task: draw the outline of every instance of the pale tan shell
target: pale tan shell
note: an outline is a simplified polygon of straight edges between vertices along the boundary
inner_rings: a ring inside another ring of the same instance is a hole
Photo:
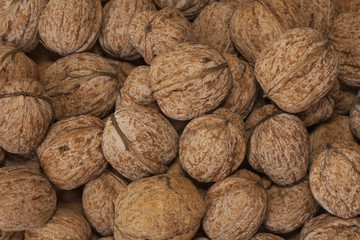
[[[347,1],[341,0],[335,0],[335,2],[336,16],[346,12],[359,12],[360,10],[360,1],[358,0],[345,0]]]
[[[39,227],[29,230],[25,232],[25,240],[44,240],[61,239],[88,240],[91,235],[91,230],[90,226],[86,220],[82,216],[75,213],[68,209],[58,208],[55,213],[49,221],[45,224]]]
[[[311,154],[312,162],[309,174],[309,178],[311,191],[314,197],[325,210],[334,215],[344,218],[349,218],[354,217],[360,213],[360,148],[358,144],[350,141],[342,141],[340,142],[327,143]]]
[[[309,27],[316,29],[322,33],[325,34],[327,33],[329,27],[332,24],[335,17],[335,0],[306,0],[308,1],[304,1],[309,5],[311,16],[310,17],[310,23]]]
[[[47,0],[32,0],[28,1],[8,0],[2,0],[0,3],[0,45],[7,45],[12,46],[22,51],[28,52],[35,48],[38,43],[39,39],[38,30],[38,24],[41,13],[46,4]]]
[[[328,37],[331,43],[339,53],[339,72],[338,76],[339,80],[348,85],[353,86],[360,87],[360,27],[359,29],[360,21],[360,16],[359,12],[351,12],[349,13],[344,13],[336,17],[334,21],[329,30]]]
[[[309,240],[342,239],[351,240],[360,239],[360,218],[358,217],[350,219],[343,219],[338,217],[332,216],[329,214],[322,214],[312,219],[305,224],[301,231],[300,236],[300,240]]]
[[[6,167],[11,167],[15,166],[20,167],[24,167],[31,168],[40,172],[41,171],[40,167],[40,163],[38,157],[36,153],[36,151],[33,151],[27,154],[15,154],[7,153],[5,154],[5,158],[3,162],[3,166]]]
[[[202,44],[211,46],[221,53],[235,54],[235,48],[232,42],[230,34],[230,20],[233,14],[236,9],[230,4],[225,3],[221,2],[214,2],[203,9],[199,15],[192,24],[194,35],[197,41]]]
[[[334,108],[334,113],[348,115],[349,113],[354,107],[356,103],[356,97],[358,90],[359,89],[344,89],[340,88],[338,93],[335,95],[334,96],[335,103]]]
[[[147,108],[133,105],[129,107],[120,108],[107,120],[104,132],[102,146],[104,155],[111,165],[122,175],[131,180],[136,180],[150,175],[163,173],[167,170],[167,166],[176,155],[178,150],[178,136],[174,128],[164,116],[159,113]]]
[[[257,234],[249,240],[284,240],[284,238],[278,236],[273,234],[267,233],[259,233]]]
[[[49,181],[38,171],[30,168],[22,167],[4,167],[0,169],[0,217],[0,229],[4,231],[20,231],[29,229],[40,226],[46,222],[53,214],[56,208],[56,194]]]
[[[99,38],[100,43],[105,52],[111,56],[127,60],[132,60],[140,58],[140,54],[136,50],[130,43],[130,37],[128,31],[130,23],[132,19],[135,14],[147,10],[155,10],[155,6],[151,2],[151,0],[111,0],[103,7],[103,21]]]
[[[167,172],[166,170],[166,174],[178,175],[183,177],[187,177],[188,176],[187,174],[182,167],[180,161],[179,156],[177,156],[171,163],[169,166]]]
[[[232,78],[230,70],[226,61],[221,54],[209,46],[198,44],[183,43],[179,45],[169,52],[159,55],[152,63],[150,70],[150,78],[153,95],[164,114],[171,118],[179,120],[190,120],[214,109],[219,105],[229,92],[232,85]]]
[[[323,97],[321,100],[314,104],[304,111],[300,112],[297,114],[307,128],[308,127],[314,125],[327,120],[331,117],[334,111],[334,103],[335,105],[333,98],[327,95],[328,96]]]
[[[194,119],[187,124],[181,136],[179,146],[179,151],[180,161],[183,168],[191,177],[201,182],[217,182],[224,179],[238,168],[243,161],[245,154],[246,145],[244,135],[244,125],[242,119],[237,115],[225,108],[220,108],[211,114],[205,115]]]
[[[0,89],[0,145],[5,151],[20,154],[25,154],[34,150],[41,141],[45,134],[52,120],[53,114],[51,106],[51,102],[44,90],[43,86],[37,81],[33,79],[23,78],[18,78],[8,82]]]
[[[185,178],[178,176],[164,174],[142,179],[128,185],[126,192],[121,193],[118,197],[115,204],[115,222],[114,235],[115,239],[158,239],[181,240],[191,239],[195,234],[201,223],[201,220],[205,212],[205,203],[198,191],[191,181]]]
[[[349,121],[351,132],[354,134],[357,139],[360,139],[360,91],[357,95],[357,98],[356,103],[352,110],[350,112],[350,116]]]
[[[338,69],[338,55],[334,48],[330,45],[328,40],[321,33],[314,29],[310,28],[296,28],[288,31],[278,38],[262,51],[256,62],[255,69],[256,78],[264,91],[265,95],[277,104],[282,110],[292,113],[302,112],[318,101],[328,93],[335,83]]]
[[[39,30],[39,34],[43,44],[49,49],[61,55],[68,55],[74,53],[83,52],[91,49],[95,43],[99,35],[102,21],[102,9],[100,1],[96,0],[84,0],[80,1],[76,0],[50,0],[47,4],[41,15],[38,28]]]
[[[45,92],[50,96],[55,114],[56,119],[62,119],[66,117],[84,114],[90,114],[100,118],[106,116],[112,109],[115,103],[119,87],[118,76],[117,72],[110,64],[107,60],[93,53],[79,53],[64,57],[59,59],[46,70],[44,80]]]
[[[107,168],[107,162],[102,152],[101,145],[104,123],[98,118],[88,115],[83,115],[72,117],[59,121],[52,125],[44,139],[37,149],[37,153],[39,157],[42,168],[45,174],[54,185],[61,189],[70,190],[78,187],[99,176]]]
[[[202,225],[205,232],[212,240],[224,240],[249,239],[254,235],[266,217],[268,209],[268,197],[266,191],[259,182],[251,179],[239,177],[229,177],[212,185],[208,191],[205,199],[207,206],[207,210]]]
[[[154,0],[155,3],[161,8],[170,7],[178,9],[186,18],[191,19],[195,18],[203,9],[206,5],[210,4],[216,0],[165,0]]]
[[[181,12],[174,8],[167,7],[157,11],[145,11],[138,13],[133,17],[129,27],[129,32],[131,43],[143,57],[146,63],[150,65],[156,56],[171,50],[178,44],[186,42],[193,42],[193,34],[190,22],[181,14]]]
[[[107,236],[113,234],[115,211],[114,207],[114,203],[119,193],[126,190],[127,182],[120,178],[120,177],[109,171],[106,171],[101,175],[97,178],[87,183],[84,188],[82,197],[83,207],[87,218],[89,222],[95,230],[103,236]]]
[[[224,56],[229,66],[232,76],[233,81],[233,85],[228,95],[221,106],[229,109],[240,116],[241,118],[245,119],[254,106],[257,94],[257,85],[253,69],[248,63],[238,58],[236,55],[224,54]]]
[[[19,232],[4,232],[0,230],[0,240],[24,240],[24,233],[23,231]]]
[[[108,58],[106,58],[106,59],[115,70],[117,73],[118,77],[119,87],[121,87],[123,86],[126,79],[134,68],[135,68],[135,66],[125,61],[120,61]]]
[[[38,77],[37,66],[35,62],[34,62],[22,52],[15,48],[10,46],[0,45],[0,90],[7,81],[13,81],[13,79],[22,78],[20,77],[26,78],[30,78],[37,79]]]

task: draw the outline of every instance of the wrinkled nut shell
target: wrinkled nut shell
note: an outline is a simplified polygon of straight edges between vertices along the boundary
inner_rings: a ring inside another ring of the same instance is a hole
[[[249,240],[284,240],[284,238],[277,236],[273,234],[267,233],[259,233],[257,234],[252,238]]]
[[[171,7],[175,8],[181,11],[184,16],[189,19],[192,19],[196,17],[203,9],[206,5],[210,4],[216,0],[187,0],[183,1],[173,0],[154,0],[154,1],[160,8]]]
[[[329,27],[330,27],[334,20],[335,16],[335,1],[333,0],[309,0],[305,1],[309,6],[311,14],[310,24],[309,27],[316,29],[322,33],[324,34],[327,33]]]
[[[312,105],[307,109],[304,111],[297,114],[303,122],[307,128],[308,127],[314,125],[327,120],[332,116],[334,109],[334,102],[333,98],[329,96],[325,96],[318,102]]]

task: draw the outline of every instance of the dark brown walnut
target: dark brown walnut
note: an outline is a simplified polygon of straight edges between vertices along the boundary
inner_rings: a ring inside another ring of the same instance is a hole
[[[150,78],[153,95],[164,114],[171,118],[179,120],[189,120],[204,114],[216,108],[223,100],[230,91],[232,84],[232,76],[228,64],[221,54],[211,47],[206,45],[185,43],[179,45],[169,52],[159,55],[152,63],[150,70]]]
[[[118,195],[123,191],[125,191],[126,185],[127,187],[127,182],[123,179],[110,171],[106,171],[101,175],[97,178],[87,183],[84,188],[82,198],[83,207],[87,218],[89,222],[94,229],[103,236],[108,236],[113,234],[114,222],[114,203]]]
[[[107,59],[110,64],[115,70],[117,72],[119,85],[121,87],[123,86],[126,79],[134,68],[135,68],[135,66],[125,61],[120,61],[108,58]]]
[[[75,213],[68,209],[58,208],[55,213],[49,221],[43,225],[39,227],[31,229],[25,232],[25,240],[36,240],[59,239],[67,239],[86,240],[90,239],[91,234],[91,230],[90,226],[86,220],[80,215]]]
[[[134,106],[120,108],[107,120],[104,132],[102,146],[104,155],[109,163],[122,175],[131,180],[136,180],[151,175],[163,173],[167,170],[167,166],[176,156],[178,149],[178,136],[175,130],[168,120],[164,116],[157,112],[147,108],[133,105]]]
[[[155,6],[152,4],[151,0],[139,0],[135,1],[131,0],[111,0],[103,7],[103,21],[99,38],[99,42],[106,53],[110,56],[127,60],[133,60],[141,57],[141,56],[130,42],[130,36],[128,32],[130,23],[134,15],[143,11],[148,10],[155,10]]]
[[[146,63],[150,65],[157,55],[170,51],[178,44],[186,42],[193,42],[193,34],[190,22],[182,15],[180,11],[174,8],[167,7],[157,11],[145,11],[138,13],[133,17],[129,27],[129,34],[131,43],[143,57]]]
[[[338,114],[349,115],[350,112],[354,107],[356,103],[356,98],[358,90],[358,89],[351,88],[351,89],[344,88],[340,88],[338,93],[335,95],[334,96],[335,103],[334,108],[334,112]]]
[[[115,203],[115,218],[114,237],[116,240],[123,239],[159,239],[180,240],[191,239],[195,234],[201,223],[201,220],[205,212],[205,203],[198,191],[191,181],[185,178],[178,176],[163,174],[139,180],[129,184],[125,192],[120,193]]]
[[[334,21],[329,30],[328,37],[331,43],[339,53],[339,72],[338,76],[339,80],[348,85],[353,86],[360,87],[360,27],[359,29],[360,21],[360,16],[359,12],[350,12],[348,13],[344,13],[336,17]]]
[[[259,233],[257,234],[249,240],[284,240],[284,238],[278,236],[273,234],[267,233]]]
[[[107,162],[102,152],[101,144],[104,125],[103,121],[95,117],[88,115],[80,115],[82,116],[71,117],[57,122],[52,125],[44,139],[37,149],[37,153],[39,157],[42,168],[45,174],[54,185],[61,189],[68,190],[74,189],[84,184],[100,175],[107,168]]]
[[[264,91],[265,95],[277,104],[283,110],[292,113],[304,111],[317,102],[328,93],[335,83],[338,70],[338,55],[335,49],[329,43],[328,39],[323,36],[319,31],[311,28],[297,28],[288,31],[283,34],[262,51],[256,62],[255,69],[256,78]]]
[[[224,179],[238,168],[244,159],[246,146],[244,134],[244,125],[242,120],[239,116],[227,109],[223,108],[219,108],[213,113],[196,118],[190,121],[186,126],[180,138],[179,151],[180,161],[183,168],[191,177],[201,182],[217,182]]]
[[[46,92],[50,97],[55,114],[56,119],[62,119],[71,116],[86,114],[90,114],[100,118],[106,116],[112,109],[115,103],[119,88],[118,75],[117,71],[113,68],[107,60],[93,53],[79,53],[64,57],[59,59],[46,70],[44,80],[44,84]]]
[[[307,3],[309,8],[310,19],[310,23],[308,26],[317,30],[324,34],[326,34],[333,21],[335,17],[335,1],[333,0],[306,0],[305,3]]]
[[[309,137],[306,129],[302,121],[297,116],[286,113],[276,112],[263,118],[253,127],[253,131],[250,138],[247,152],[250,165],[256,170],[260,172],[264,172],[273,182],[279,185],[288,185],[296,182],[302,179],[306,175],[309,159]]]
[[[344,218],[349,218],[357,216],[360,212],[360,187],[359,183],[360,179],[360,148],[358,144],[350,141],[337,142],[327,143],[311,154],[311,160],[312,164],[310,169],[309,178],[311,191],[314,197],[323,208],[332,214]]]
[[[254,65],[261,52],[283,33],[290,29],[302,27],[306,26],[306,17],[301,14],[294,0],[261,0],[259,1],[249,1],[238,8],[233,15],[230,22],[230,32],[232,40],[236,48],[247,61],[252,65]]]
[[[36,151],[33,151],[27,154],[19,154],[5,153],[5,157],[3,162],[3,166],[6,167],[12,167],[16,166],[21,167],[26,167],[34,169],[40,172],[40,163],[36,153]]]
[[[269,198],[269,211],[264,224],[267,229],[275,233],[288,233],[300,227],[317,213],[319,207],[310,190],[309,181],[307,177],[298,183],[288,186],[282,186],[272,185],[267,191]]]
[[[0,4],[0,45],[7,45],[12,46],[22,51],[28,52],[35,48],[38,43],[39,39],[38,30],[38,24],[40,16],[48,0],[31,0],[27,1],[9,0],[3,0]]]
[[[22,167],[4,167],[0,169],[0,217],[0,231],[5,231],[9,232],[14,231],[21,231],[40,226],[46,222],[53,214],[56,208],[56,194],[49,181],[38,171],[30,168]]]
[[[175,0],[154,0],[155,3],[161,8],[170,7],[178,9],[186,18],[190,19],[194,19],[203,9],[206,5],[210,4],[216,0],[185,0],[181,1]]]
[[[300,240],[312,240],[335,239],[345,239],[349,240],[354,239],[360,239],[360,218],[358,217],[350,219],[343,219],[338,217],[332,216],[329,214],[323,214],[313,218],[305,224],[301,231],[300,236]]]
[[[14,79],[21,78],[21,77],[26,78],[31,78],[36,79],[38,78],[37,65],[21,51],[15,48],[10,46],[0,45],[0,88],[2,88],[5,83]]]
[[[45,47],[61,55],[68,55],[74,53],[83,52],[91,49],[95,43],[99,35],[102,21],[102,9],[100,1],[96,0],[84,0],[80,1],[76,0],[49,0],[41,15],[38,27],[40,37]]]
[[[360,93],[358,93],[357,96],[356,103],[352,110],[350,111],[350,115],[349,122],[351,131],[355,136],[358,139],[360,139]]]
[[[332,115],[334,111],[334,99],[331,97],[327,95],[327,96],[323,97],[320,101],[312,105],[307,109],[304,111],[300,112],[297,114],[301,120],[302,120],[306,127],[308,127],[319,123],[328,120]]]
[[[192,25],[195,38],[199,43],[212,46],[218,51],[222,53],[234,54],[236,50],[232,42],[230,34],[230,28],[229,26],[232,15],[236,9],[231,4],[220,2],[214,2],[203,9],[199,15],[194,21]],[[220,36],[222,37],[215,37]]]
[[[42,85],[37,80],[26,78],[17,78],[5,83],[0,91],[0,145],[5,151],[20,154],[25,154],[34,150],[41,141],[45,134],[52,120],[53,114],[51,106],[51,102]]]
[[[224,56],[227,62],[231,72],[233,81],[233,85],[228,95],[221,106],[229,109],[240,116],[241,118],[245,119],[253,107],[256,99],[257,93],[257,86],[253,69],[248,63],[238,58],[236,55],[224,54]]]
[[[19,232],[4,232],[0,230],[0,240],[24,240],[24,233],[23,231]]]
[[[341,0],[335,0],[335,2],[336,16],[342,14],[342,13],[351,12],[359,12],[360,10],[360,1],[358,0],[349,0],[345,1]]]
[[[268,197],[266,192],[262,185],[256,180],[245,177],[229,177],[212,185],[208,191],[205,198],[207,209],[202,225],[205,232],[212,240],[222,240],[249,239],[254,236],[260,226],[265,219],[268,209]]]

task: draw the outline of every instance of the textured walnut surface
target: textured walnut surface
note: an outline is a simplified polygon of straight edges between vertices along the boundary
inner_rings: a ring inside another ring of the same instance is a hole
[[[154,0],[154,1],[160,8],[171,7],[175,8],[181,11],[183,15],[189,19],[193,19],[194,18],[202,11],[205,6],[215,1],[213,0],[163,0]]]
[[[311,14],[310,19],[310,23],[309,27],[319,30],[323,34],[327,33],[329,27],[332,24],[335,17],[335,1],[333,0],[308,0],[304,2],[307,3],[310,9],[308,9],[310,14]]]
[[[249,240],[285,240],[281,237],[277,236],[273,234],[267,233],[259,233],[257,234],[252,238]]]
[[[358,0],[349,0],[345,1],[341,0],[335,0],[336,15],[339,15],[346,12],[359,12],[360,10],[360,1]]]
[[[354,107],[356,103],[356,101],[357,89],[342,89],[340,88],[338,93],[334,95],[335,104],[334,107],[334,112],[338,114],[348,115],[349,113]]]
[[[333,98],[327,95],[327,96],[323,97],[321,100],[314,104],[309,107],[309,108],[302,112],[298,113],[298,115],[305,125],[306,127],[314,125],[327,120],[331,117],[334,111],[334,102]]]

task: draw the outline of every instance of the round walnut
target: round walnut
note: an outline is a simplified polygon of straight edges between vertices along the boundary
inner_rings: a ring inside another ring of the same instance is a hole
[[[312,219],[305,224],[301,231],[300,236],[300,240],[311,240],[334,239],[360,239],[360,218],[344,219],[333,216],[329,214],[322,214]]]
[[[117,71],[113,68],[107,60],[93,53],[80,53],[64,57],[59,59],[46,70],[44,80],[45,89],[51,100],[55,114],[56,119],[62,119],[71,116],[86,114],[90,114],[100,118],[106,116],[112,109],[115,103],[118,92],[119,86]]]
[[[38,28],[37,28],[40,16],[48,0],[31,0],[27,1],[9,0],[3,0],[0,4],[0,45],[7,45],[12,46],[22,51],[28,52],[35,48],[38,43],[39,39],[38,32]]]
[[[359,12],[352,12],[350,13],[344,13],[336,17],[333,24],[329,30],[328,37],[331,43],[339,53],[339,74],[338,76],[339,80],[348,85],[353,86],[360,87],[360,27],[359,29],[360,21],[360,16]]]
[[[99,35],[102,21],[102,8],[99,0],[84,0],[80,1],[76,0],[49,0],[41,15],[38,28],[39,28],[39,34],[43,44],[52,51],[62,55],[68,55],[74,53],[90,50],[95,43]]]
[[[261,183],[252,178],[237,176],[229,177],[211,186],[206,195],[205,200],[207,206],[207,210],[203,220],[203,228],[206,234],[213,240],[222,240],[249,239],[254,236],[260,226],[265,219],[268,209],[268,197],[266,192]]]
[[[302,120],[306,127],[308,127],[319,123],[328,120],[332,116],[334,109],[334,99],[331,97],[327,95],[327,96],[323,97],[320,101],[310,106],[309,108],[304,111],[300,112],[297,114],[301,120]]]
[[[278,236],[273,234],[267,233],[259,233],[257,234],[252,238],[249,240],[284,240],[284,238]]]
[[[56,208],[56,194],[49,181],[38,171],[30,168],[22,167],[4,167],[0,169],[0,217],[0,229],[3,231],[22,231],[43,225],[52,215]]]
[[[51,102],[44,90],[42,85],[36,80],[25,78],[18,78],[8,82],[0,89],[0,145],[5,151],[13,153],[22,154],[28,153],[35,149],[44,136],[52,120],[53,114],[51,106]]]
[[[186,18],[190,19],[194,19],[203,9],[206,5],[210,4],[216,0],[184,0],[180,1],[176,0],[154,0],[155,3],[161,8],[170,7],[178,9]]]
[[[174,8],[167,7],[158,11],[144,11],[136,14],[131,21],[129,28],[129,32],[131,43],[143,57],[146,63],[150,65],[156,56],[169,51],[178,44],[186,42],[193,42],[193,35],[190,22],[181,14],[181,12]]]
[[[307,3],[309,8],[310,20],[309,28],[310,27],[316,29],[322,33],[325,34],[327,33],[328,29],[332,24],[335,17],[335,1],[333,0],[306,0],[305,3]]]
[[[86,217],[95,230],[103,236],[108,236],[113,234],[114,222],[115,215],[114,214],[114,203],[118,195],[125,190],[128,183],[110,171],[105,171],[102,175],[86,184],[83,191],[82,200],[84,210]]]
[[[91,230],[90,226],[86,220],[81,215],[77,214],[70,210],[66,209],[58,208],[55,213],[49,221],[40,227],[34,228],[25,232],[25,240],[58,239],[61,235],[61,239],[67,239],[86,240],[90,239],[91,234]]]
[[[344,218],[350,218],[360,214],[360,173],[360,148],[358,144],[350,141],[344,141],[340,142],[327,143],[312,153],[311,158],[312,165],[311,165],[309,178],[311,191],[314,197],[325,210],[334,215]]]
[[[179,154],[182,167],[191,177],[201,182],[216,182],[224,179],[238,168],[243,161],[245,154],[245,150],[244,125],[242,120],[239,116],[224,108],[220,108],[211,114],[205,115],[194,119],[187,124],[181,136],[180,141]]]
[[[228,64],[221,54],[211,47],[206,45],[185,43],[179,45],[169,52],[159,55],[152,63],[150,70],[150,78],[153,95],[164,114],[171,118],[179,120],[190,120],[214,109],[220,104],[229,92],[232,85],[232,76]]]
[[[205,204],[203,199],[196,188],[191,181],[185,178],[178,176],[164,174],[139,180],[128,185],[126,192],[120,193],[115,203],[115,220],[114,235],[115,239],[191,239],[195,234],[201,223],[201,220],[205,212]]]
[[[61,189],[68,190],[74,189],[86,183],[90,180],[100,175],[107,168],[107,162],[102,153],[101,144],[104,125],[103,121],[95,117],[88,115],[83,115],[69,118],[59,121],[52,125],[44,139],[37,149],[37,153],[39,157],[42,168],[45,174],[54,185]]]
[[[140,55],[132,45],[130,42],[130,36],[128,32],[131,21],[134,15],[143,11],[148,10],[155,10],[155,6],[152,4],[151,0],[111,0],[103,7],[103,21],[99,38],[100,43],[105,52],[110,56],[127,60],[133,60],[141,57]]]
[[[19,232],[2,232],[0,229],[0,240],[24,240],[24,233],[23,231]]]
[[[37,67],[36,63],[29,58],[22,52],[17,49],[10,46],[0,45],[0,90],[7,81],[13,81],[13,79],[22,78],[30,78],[37,79],[38,77]]]
[[[311,28],[298,28],[287,31],[265,49],[261,53],[256,62],[255,69],[256,78],[264,91],[265,95],[277,104],[282,110],[292,113],[304,111],[314,104],[327,94],[334,85],[337,77],[338,61],[338,56],[336,51],[322,34],[316,30]]]
[[[122,175],[131,180],[135,180],[150,175],[163,173],[167,170],[167,166],[176,155],[178,150],[178,136],[174,128],[166,118],[159,113],[141,106],[131,106],[119,109],[107,120],[104,132],[103,140],[102,144],[104,155],[111,165]]]

